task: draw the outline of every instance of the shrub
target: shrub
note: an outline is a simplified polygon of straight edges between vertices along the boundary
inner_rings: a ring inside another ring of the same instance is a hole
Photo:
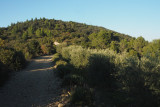
[[[89,53],[86,49],[84,49],[80,46],[68,46],[70,47],[66,47],[62,48],[62,57],[71,61],[69,62],[72,64],[77,68],[82,68],[86,67],[88,63],[88,59],[90,54]]]
[[[57,69],[56,73],[58,77],[62,78],[66,75],[70,73],[70,68],[68,64],[67,63],[67,62],[60,60],[56,62],[57,68]]]
[[[142,64],[144,64],[143,61],[148,61],[143,59],[141,61],[136,57],[130,56],[128,57],[124,57],[122,61],[119,63],[121,63],[119,67],[120,68],[118,72],[119,82],[120,84],[121,82],[121,90],[125,92],[124,99],[125,100],[123,100],[126,105],[130,106],[134,105],[135,106],[154,106],[158,105],[156,103],[156,97],[151,93],[153,93],[149,87],[154,85],[152,84],[151,86],[151,80],[150,80],[154,75],[148,72],[143,72],[147,70],[144,70]],[[155,77],[154,81],[156,79]]]
[[[14,58],[13,64],[14,62],[13,66],[14,70],[19,70],[23,68],[24,68],[24,67],[26,63],[26,61],[24,56],[22,52],[15,52],[15,55],[13,56]]]
[[[26,61],[27,60],[29,60],[34,56],[28,52],[26,52],[24,53]]]
[[[111,88],[114,84],[115,80],[114,79],[114,64],[111,63],[109,58],[107,56],[99,54],[93,54],[89,59],[89,63],[88,70],[89,70],[88,74],[89,78],[89,82],[92,86],[96,86],[106,88],[108,88],[106,87]]]
[[[62,84],[63,85],[68,86],[66,85],[70,86],[79,85],[77,86],[85,84],[84,83],[84,78],[81,76],[73,74],[71,74],[64,76],[64,78]]]
[[[89,52],[87,50],[79,48],[80,49],[76,49],[75,47],[75,50],[71,52],[71,59],[70,63],[72,64],[77,68],[85,68],[87,66],[89,57]]]
[[[27,46],[28,50],[27,48],[28,51],[33,57],[38,56],[42,53],[42,52],[39,42],[35,40],[31,40],[28,44]]]
[[[68,85],[73,86],[80,85],[81,87],[76,88],[73,92],[71,96],[71,103],[74,105],[82,106],[86,105],[89,101],[85,99],[88,95],[85,90],[88,89],[81,86],[86,86],[86,84],[93,87],[94,88],[99,91],[102,95],[100,95],[102,102],[109,102],[106,104],[108,104],[119,106],[155,106],[159,105],[160,93],[159,89],[160,84],[159,80],[160,76],[159,70],[160,72],[159,61],[152,58],[140,57],[142,58],[135,56],[130,56],[129,53],[125,52],[118,54],[108,49],[103,49],[99,50],[95,49],[85,49],[80,46],[71,46],[67,47],[62,47],[61,49],[61,53],[62,57],[66,59],[74,66],[74,71],[73,69],[69,70],[67,70],[72,72],[66,73],[64,69],[62,68],[67,66],[61,66],[59,71],[63,71],[62,76],[63,77],[64,77],[63,81],[63,85]],[[86,72],[81,72],[84,70]],[[119,102],[116,101],[119,100]],[[87,73],[88,75],[85,74]]]
[[[153,60],[151,60],[145,57],[142,57],[141,59],[141,63],[140,63],[141,65],[141,69],[146,72],[151,72],[156,68],[157,64],[157,62]]]
[[[59,58],[60,60],[60,54],[59,53],[55,53],[52,58],[52,61],[56,62],[56,60],[57,62]]]
[[[65,43],[63,43],[56,46],[56,52],[61,54],[62,52],[62,48],[67,46],[67,44]]]
[[[7,66],[8,66],[9,69],[14,70],[18,70],[23,68],[26,62],[24,55],[23,56],[22,52],[18,52],[12,49],[3,48],[1,49],[0,50],[0,61]]]
[[[67,65],[67,62],[63,60],[58,60],[56,63],[57,67],[60,65],[65,65],[63,66]]]
[[[85,105],[91,106],[93,103],[93,91],[91,89],[83,87],[77,87],[72,93],[71,95],[71,99],[70,100],[72,105],[79,106],[87,106]]]
[[[148,106],[146,107],[155,106],[157,105],[156,98],[153,94],[151,90],[150,88],[149,90],[149,88],[151,84],[148,84],[149,81],[145,81],[147,80],[145,79],[149,77],[139,68],[137,68],[129,67],[129,66],[124,69],[123,74],[121,74],[123,82],[122,80],[122,82],[124,87],[123,88],[125,91],[127,95],[126,99],[127,103],[131,104],[129,105],[134,105],[138,107],[143,106]],[[152,74],[151,78],[153,76]],[[152,85],[153,87],[153,84]]]
[[[45,54],[46,55],[47,54],[51,54],[55,53],[55,49],[52,44],[47,43],[42,45],[41,44],[41,49],[44,55]]]
[[[70,54],[71,50],[72,52],[72,47],[66,47],[62,48],[61,54],[64,59],[70,60],[71,55]]]

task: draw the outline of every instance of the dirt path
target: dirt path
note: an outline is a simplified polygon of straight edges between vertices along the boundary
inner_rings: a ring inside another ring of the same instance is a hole
[[[58,78],[56,78],[53,72],[52,67],[53,65],[50,60],[52,56],[42,56],[32,60],[28,66],[22,71],[15,73],[11,79],[7,82],[5,86],[0,88],[0,107],[44,107],[50,107],[55,106],[52,104],[57,101],[62,91],[60,88],[60,82]]]

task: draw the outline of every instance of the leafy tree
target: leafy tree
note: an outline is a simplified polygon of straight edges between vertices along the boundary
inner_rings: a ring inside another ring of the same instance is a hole
[[[0,47],[3,47],[4,45],[4,39],[3,41],[0,37]]]
[[[104,49],[105,48],[110,44],[111,40],[111,34],[108,32],[102,30],[97,34],[94,33],[92,34],[88,37],[91,41],[91,46],[94,47]]]
[[[98,33],[97,38],[99,43],[97,44],[99,44],[101,48],[105,48],[106,46],[110,44],[111,40],[111,36],[110,32],[107,32],[102,30]]]
[[[31,36],[33,35],[34,31],[32,26],[31,25],[28,29],[28,35]]]
[[[27,31],[23,33],[22,38],[22,39],[27,40],[28,38],[28,32]]]
[[[138,52],[132,49],[129,50],[129,55],[132,56],[138,56]]]
[[[128,42],[125,38],[124,40],[121,40],[120,43],[120,51],[122,52],[126,50],[127,52],[128,46]]]
[[[29,42],[28,45],[28,49],[29,53],[33,55],[33,57],[38,56],[41,54],[41,47],[38,41],[34,40],[33,40]]]
[[[134,49],[134,45],[135,39],[133,37],[128,43],[128,48],[130,49]]]
[[[156,59],[160,59],[159,55],[160,57],[160,40],[154,40],[154,41],[150,43],[144,47],[143,48],[143,54],[144,56]]]
[[[116,41],[112,41],[110,44],[110,49],[115,50],[113,51],[119,52],[119,45]]]
[[[42,33],[42,29],[37,29],[36,32],[37,37],[43,37],[44,35]]]
[[[59,24],[56,24],[55,27],[56,30],[59,30],[60,28]]]
[[[135,40],[134,44],[134,48],[137,52],[142,53],[142,51],[143,47],[147,45],[147,43],[143,37],[139,37]]]
[[[12,30],[12,34],[14,35],[18,32],[18,28],[17,25],[15,25]]]

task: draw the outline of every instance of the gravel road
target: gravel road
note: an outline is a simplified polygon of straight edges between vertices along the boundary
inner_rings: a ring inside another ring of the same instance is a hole
[[[54,103],[57,102],[62,91],[60,87],[60,80],[54,75],[52,67],[53,67],[53,64],[51,62],[51,57],[53,56],[42,56],[32,60],[28,66],[24,70],[14,73],[10,80],[4,86],[0,88],[0,107],[55,107]]]

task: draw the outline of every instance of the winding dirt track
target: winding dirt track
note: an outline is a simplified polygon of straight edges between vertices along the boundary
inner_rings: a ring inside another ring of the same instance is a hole
[[[60,87],[60,82],[58,78],[54,75],[52,67],[53,65],[51,62],[51,57],[53,56],[42,56],[32,60],[28,66],[23,71],[17,72],[16,72],[6,84],[6,85],[0,88],[0,107],[38,107],[55,107],[55,102],[58,101],[60,95],[62,91]]]

